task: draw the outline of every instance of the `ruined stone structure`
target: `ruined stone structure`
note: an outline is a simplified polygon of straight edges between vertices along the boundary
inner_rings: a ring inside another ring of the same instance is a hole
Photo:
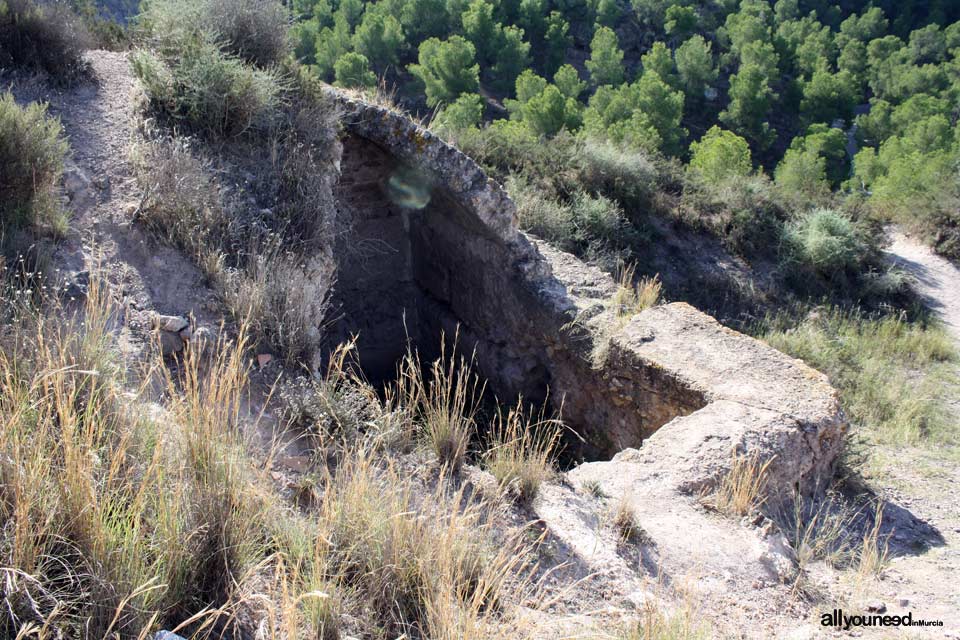
[[[339,310],[338,335],[358,334],[361,363],[371,377],[387,377],[411,340],[423,353],[458,332],[460,351],[475,352],[477,364],[500,399],[549,400],[585,439],[588,459],[633,461],[642,472],[686,494],[714,482],[729,463],[731,450],[754,450],[771,459],[770,482],[774,493],[810,487],[830,472],[846,426],[835,393],[822,374],[755,340],[719,325],[714,319],[683,303],[661,305],[624,320],[609,307],[616,286],[607,275],[518,231],[515,207],[505,192],[469,158],[401,114],[331,92],[343,110],[345,131],[337,197],[353,219],[352,230],[337,243],[338,274],[335,302]]]

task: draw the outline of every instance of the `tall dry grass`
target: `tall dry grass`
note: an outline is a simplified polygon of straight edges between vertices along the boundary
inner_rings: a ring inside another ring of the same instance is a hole
[[[476,417],[486,385],[473,372],[467,359],[454,353],[447,355],[446,340],[441,336],[441,353],[425,370],[417,353],[411,351],[404,357],[398,369],[398,381],[395,396],[406,396],[399,401],[406,406],[415,408],[417,429],[422,440],[444,466],[455,473],[459,470],[466,456],[470,442],[476,431]],[[454,337],[454,346],[458,341],[458,336]]]
[[[199,352],[191,352],[176,376],[166,375],[167,410],[142,411],[143,390],[129,389],[113,347],[111,329],[117,314],[101,286],[92,284],[85,310],[73,316],[60,309],[21,308],[19,320],[6,329],[0,354],[0,415],[6,428],[0,434],[2,486],[3,554],[0,564],[7,576],[28,576],[2,594],[7,606],[3,624],[14,636],[30,624],[39,625],[36,637],[114,637],[135,637],[156,624],[179,621],[196,611],[229,601],[234,584],[263,545],[260,495],[238,431],[239,396],[245,382],[244,336],[235,345],[220,344],[215,359],[201,365]]]
[[[203,638],[242,633],[275,640],[308,637],[332,639],[345,632],[379,637],[488,638],[507,614],[505,595],[522,584],[528,550],[521,539],[504,535],[496,526],[496,507],[448,481],[444,471],[434,484],[424,484],[393,464],[372,439],[345,445],[341,457],[319,475],[316,503],[306,513],[283,497],[246,441],[251,419],[245,412],[250,355],[245,331],[205,348],[190,348],[173,368],[158,359],[141,375],[160,383],[133,388],[112,340],[117,314],[104,290],[94,281],[85,309],[74,316],[59,308],[18,307],[16,321],[3,327],[0,336],[0,591],[0,634],[13,638],[146,638],[159,628],[173,629],[188,637]],[[415,414],[387,401],[383,406],[393,421],[412,420]],[[431,393],[427,382],[426,398],[457,398],[457,382]],[[446,420],[466,404],[444,404]]]
[[[662,292],[662,284],[658,276],[635,278],[635,265],[624,265],[620,268],[617,280],[617,289],[611,303],[618,318],[626,319],[660,303]]]
[[[765,492],[767,484],[767,471],[773,459],[760,460],[758,452],[746,453],[739,453],[735,451],[731,457],[729,468],[711,493],[702,499],[705,503],[723,513],[735,516],[744,516],[761,507],[766,500]]]
[[[483,455],[483,466],[498,480],[501,490],[523,503],[529,503],[535,498],[540,486],[554,474],[554,460],[559,448],[563,424],[554,419],[549,419],[542,415],[538,417],[531,416],[524,408],[520,400],[516,405],[505,413],[501,410],[496,414],[488,432],[488,447]]]

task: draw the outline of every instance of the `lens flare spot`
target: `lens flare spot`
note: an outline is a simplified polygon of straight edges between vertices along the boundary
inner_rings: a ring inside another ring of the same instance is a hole
[[[421,175],[414,171],[407,169],[401,169],[394,172],[388,180],[388,195],[393,202],[402,207],[412,209],[422,209],[429,204],[431,197],[431,190],[429,182]]]

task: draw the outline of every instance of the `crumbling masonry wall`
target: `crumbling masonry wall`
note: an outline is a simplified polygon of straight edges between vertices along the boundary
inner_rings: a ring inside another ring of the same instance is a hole
[[[642,447],[643,454],[674,462],[678,488],[692,491],[719,476],[732,448],[758,448],[771,458],[771,485],[786,492],[815,482],[830,472],[846,427],[836,394],[821,374],[757,341],[722,327],[713,319],[684,304],[669,304],[648,310],[628,320],[616,318],[608,306],[616,287],[607,275],[518,231],[515,207],[503,189],[465,155],[399,113],[330,92],[344,112],[345,139],[337,197],[354,223],[337,244],[338,282],[334,301],[340,312],[337,336],[357,332],[363,368],[385,377],[411,341],[426,351],[457,331],[462,351],[475,351],[478,366],[500,398],[549,399],[587,442],[587,456],[606,460],[623,450]],[[397,185],[416,194],[411,202],[397,196]]]

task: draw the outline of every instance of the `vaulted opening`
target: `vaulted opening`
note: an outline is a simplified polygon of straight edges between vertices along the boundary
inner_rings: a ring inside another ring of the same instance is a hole
[[[455,335],[459,353],[474,357],[478,373],[486,379],[489,391],[503,402],[513,404],[519,396],[536,408],[549,401],[554,411],[562,408],[563,420],[585,439],[568,439],[568,457],[579,459],[607,459],[625,447],[638,447],[647,436],[674,417],[690,413],[707,403],[697,393],[657,380],[657,372],[599,370],[563,336],[570,317],[544,305],[537,292],[518,275],[516,252],[455,200],[444,187],[400,163],[377,144],[356,136],[348,136],[345,140],[337,198],[351,224],[335,245],[338,271],[333,303],[334,325],[329,334],[331,346],[356,335],[359,363],[369,381],[380,384],[395,377],[397,364],[411,347],[418,351],[424,363],[438,356],[442,335],[451,343]]]

